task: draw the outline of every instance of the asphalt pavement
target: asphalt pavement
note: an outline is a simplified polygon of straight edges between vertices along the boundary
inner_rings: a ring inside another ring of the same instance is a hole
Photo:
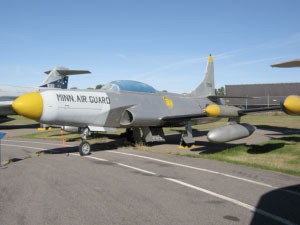
[[[10,161],[6,169],[0,169],[0,225],[25,224],[57,224],[61,225],[102,224],[239,224],[300,224],[300,178],[283,174],[210,160],[192,158],[135,150],[131,148],[123,148],[104,150],[98,145],[94,145],[92,154],[86,157],[79,156],[76,142],[63,146],[61,141],[52,141],[34,140],[15,138],[11,135],[2,141],[2,149],[3,161]]]

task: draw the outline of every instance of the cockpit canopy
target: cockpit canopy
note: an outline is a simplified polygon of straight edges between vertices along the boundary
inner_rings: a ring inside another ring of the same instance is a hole
[[[118,81],[113,81],[105,85],[101,88],[101,90],[113,92],[127,91],[132,92],[154,93],[157,91],[151,86],[147,84],[141,82],[129,80],[116,80]]]

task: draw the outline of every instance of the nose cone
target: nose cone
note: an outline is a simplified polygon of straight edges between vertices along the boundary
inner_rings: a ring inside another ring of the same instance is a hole
[[[299,96],[289,95],[284,101],[282,105],[283,108],[286,113],[293,115],[300,115],[300,98]]]
[[[207,106],[205,110],[206,115],[210,117],[218,117],[220,114],[221,110],[219,106],[214,104]]]
[[[42,97],[39,92],[31,92],[33,93],[29,93],[22,95],[15,100],[12,104],[12,108],[16,111],[16,113],[25,117],[35,120],[39,120],[42,114],[43,110],[43,101]]]

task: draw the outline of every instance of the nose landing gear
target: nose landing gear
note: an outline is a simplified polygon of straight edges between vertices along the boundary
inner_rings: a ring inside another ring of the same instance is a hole
[[[89,142],[88,143],[87,138],[90,134],[90,132],[88,128],[85,128],[81,134],[81,142],[79,146],[79,152],[81,156],[85,156],[91,154],[91,146]]]

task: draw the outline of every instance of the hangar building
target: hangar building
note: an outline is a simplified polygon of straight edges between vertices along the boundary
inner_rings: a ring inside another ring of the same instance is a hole
[[[242,96],[246,98],[236,98],[238,99],[233,98],[225,99],[226,104],[248,108],[261,107],[265,107],[278,105],[286,96],[291,95],[300,95],[300,83],[276,83],[272,84],[255,84],[233,85],[225,85],[225,90],[226,96],[235,96],[237,97]],[[255,99],[247,98],[248,97],[256,97]]]

